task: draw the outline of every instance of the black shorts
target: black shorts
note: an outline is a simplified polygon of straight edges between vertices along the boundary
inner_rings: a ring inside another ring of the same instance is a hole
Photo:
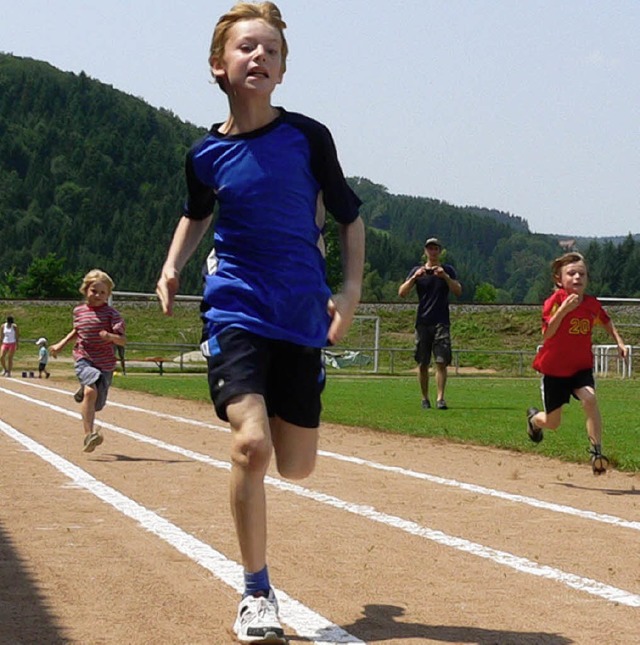
[[[542,380],[542,395],[545,412],[549,413],[557,409],[570,402],[571,397],[576,398],[575,391],[584,387],[595,387],[595,382],[592,369],[587,369],[578,372],[570,377],[559,377],[543,375]]]
[[[450,330],[450,326],[445,324],[439,324],[435,325],[417,325],[415,329],[415,352],[414,356],[416,363],[423,365],[430,365],[432,353],[436,363],[450,365],[452,356],[451,347]]]
[[[319,427],[321,408],[321,396],[325,383],[325,371],[320,348],[306,347],[283,341],[267,339],[242,329],[230,328],[221,333],[214,343],[209,342],[209,347],[216,346],[212,356],[207,357],[210,394],[218,416],[228,422],[226,407],[232,398],[246,394],[258,394],[264,397],[269,417],[279,417],[289,423],[302,427],[315,428]]]

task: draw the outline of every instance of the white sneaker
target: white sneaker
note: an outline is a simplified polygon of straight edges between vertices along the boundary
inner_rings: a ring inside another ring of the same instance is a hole
[[[278,644],[287,642],[278,618],[278,604],[274,593],[271,589],[268,597],[261,596],[257,597],[248,596],[240,602],[237,617],[233,627],[239,641],[247,643]]]

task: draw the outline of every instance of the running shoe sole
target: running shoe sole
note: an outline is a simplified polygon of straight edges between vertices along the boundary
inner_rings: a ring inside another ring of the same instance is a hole
[[[89,453],[94,451],[96,447],[97,447],[103,443],[104,439],[102,435],[94,432],[90,434],[85,438],[83,452]]]
[[[536,443],[540,443],[543,439],[544,435],[542,429],[538,428],[533,424],[532,419],[539,411],[538,409],[534,408],[529,408],[527,411],[527,432],[529,437],[532,442]]]

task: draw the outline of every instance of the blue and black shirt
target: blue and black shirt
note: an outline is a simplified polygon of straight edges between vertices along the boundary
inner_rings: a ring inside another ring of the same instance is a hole
[[[280,116],[263,128],[238,135],[223,135],[218,132],[220,124],[214,125],[209,133],[193,145],[186,158],[188,196],[185,206],[185,217],[202,220],[212,213],[216,202],[219,206],[214,235],[215,262],[205,278],[203,315],[206,337],[212,339],[227,327],[243,328],[264,337],[314,347],[325,347],[330,319],[326,309],[330,291],[326,283],[325,254],[323,234],[326,209],[339,223],[348,224],[356,220],[361,202],[348,185],[341,170],[332,136],[326,127],[308,117],[280,109]]]

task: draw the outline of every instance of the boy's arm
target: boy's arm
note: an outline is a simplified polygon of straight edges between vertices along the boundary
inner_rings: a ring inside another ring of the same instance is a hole
[[[576,294],[570,294],[562,303],[550,319],[543,333],[543,342],[555,335],[563,320],[566,315],[577,308],[580,303],[580,297]]]
[[[400,286],[398,290],[398,295],[401,297],[405,297],[408,295],[415,284],[417,278],[425,272],[424,266],[421,267],[403,282]]]
[[[612,321],[611,320],[603,326],[609,335],[613,338],[616,343],[618,347],[618,352],[620,357],[626,359],[628,354],[628,349],[623,340]]]
[[[180,219],[176,227],[173,238],[156,287],[156,293],[160,301],[163,313],[168,316],[172,315],[174,299],[179,287],[179,280],[180,272],[188,260],[197,248],[211,222],[212,216],[210,215],[204,219],[200,220],[188,218],[184,216]]]
[[[442,279],[446,281],[448,286],[450,290],[456,297],[460,297],[462,293],[462,286],[459,280],[452,278],[442,266],[435,268],[435,274]]]
[[[77,332],[75,328],[74,328],[62,339],[56,343],[50,346],[50,353],[55,359],[58,353],[72,340],[76,338]]]
[[[122,334],[112,333],[102,329],[99,333],[101,339],[112,343],[119,346],[125,346],[127,341],[126,335]]]
[[[332,321],[329,328],[328,339],[332,344],[336,344],[345,336],[352,322],[361,294],[364,265],[364,252],[365,244],[364,225],[362,219],[359,217],[348,225],[339,224],[339,229],[343,266],[343,272],[344,278],[342,291],[329,301],[329,312],[332,317]]]

